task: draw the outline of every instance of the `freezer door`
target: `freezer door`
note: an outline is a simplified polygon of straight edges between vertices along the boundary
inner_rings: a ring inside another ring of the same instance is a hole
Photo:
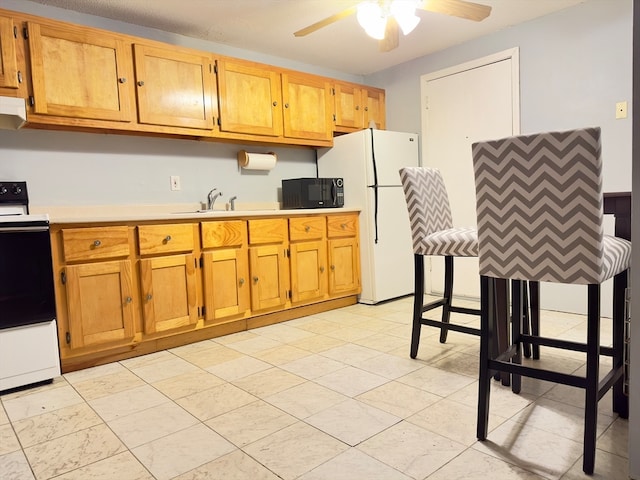
[[[418,135],[410,133],[379,130],[370,130],[373,140],[373,151],[377,173],[377,183],[382,186],[389,185],[401,185],[399,174],[399,169],[406,166],[419,166],[419,156]],[[372,172],[367,178],[373,178]],[[371,162],[368,168],[373,168]],[[369,158],[373,158],[370,153]]]
[[[361,224],[362,290],[360,302],[372,304],[413,293],[413,252],[409,221],[404,195],[401,187],[379,187],[378,192],[378,199],[377,244],[375,240],[376,236],[373,205],[374,192],[372,188],[368,188],[368,203],[370,208],[362,212],[362,220]]]

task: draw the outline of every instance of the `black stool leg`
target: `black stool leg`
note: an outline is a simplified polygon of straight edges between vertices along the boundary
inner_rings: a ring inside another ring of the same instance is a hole
[[[511,343],[516,345],[516,351],[511,360],[512,363],[518,364],[522,364],[522,340],[521,336],[522,320],[522,314],[521,316],[523,302],[522,285],[523,282],[519,280],[512,280],[512,338]],[[511,380],[512,391],[517,394],[520,393],[521,387],[521,376],[516,374],[512,374],[512,382]]]
[[[495,321],[494,296],[494,288],[493,279],[485,276],[481,276],[481,322],[479,372],[479,386],[477,420],[477,436],[478,440],[485,440],[488,433],[488,426],[490,395],[491,373],[489,366],[489,361],[491,357],[492,345],[495,341],[493,334],[493,329]]]
[[[529,302],[528,287],[528,282],[523,282],[523,289],[522,314],[522,333],[526,335],[531,334],[530,325]],[[528,342],[523,342],[523,353],[525,358],[531,358],[531,344]]]
[[[628,397],[624,393],[624,335],[625,313],[625,292],[628,282],[628,271],[624,271],[614,277],[613,287],[613,368],[622,370],[622,376],[613,384],[613,411],[617,413],[623,418],[628,418],[628,412],[629,408]]]
[[[600,334],[600,284],[588,284],[587,341],[586,383],[585,394],[585,405],[583,459],[583,471],[589,475],[593,474],[595,462],[597,413],[599,374]]]
[[[540,336],[540,297],[539,282],[535,281],[529,281],[529,305],[531,313],[531,334],[534,336]],[[537,361],[540,357],[540,345],[532,345],[532,349],[533,359]]]
[[[452,256],[445,256],[445,269],[444,292],[444,301],[442,315],[442,324],[440,336],[440,343],[446,343],[448,331],[447,325],[450,321],[450,311],[452,302],[453,280],[454,269],[453,260],[454,260]]]
[[[424,298],[424,257],[418,254],[414,254],[414,298],[413,313],[412,334],[410,352],[410,357],[415,359],[418,351],[420,337],[422,313]]]

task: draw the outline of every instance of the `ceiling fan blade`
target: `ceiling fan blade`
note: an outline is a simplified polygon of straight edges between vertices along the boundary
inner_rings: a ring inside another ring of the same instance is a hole
[[[354,6],[346,9],[338,13],[317,22],[294,33],[294,36],[299,37],[305,36],[331,24],[349,16],[356,13],[357,8],[354,4]]]
[[[385,37],[381,40],[379,40],[379,50],[382,52],[387,52],[392,50],[398,47],[399,43],[399,27],[397,22],[394,17],[389,17],[386,24],[385,31]]]
[[[464,0],[423,0],[421,7],[424,10],[462,18],[475,21],[481,21],[489,16],[492,8],[489,6],[479,4]]]

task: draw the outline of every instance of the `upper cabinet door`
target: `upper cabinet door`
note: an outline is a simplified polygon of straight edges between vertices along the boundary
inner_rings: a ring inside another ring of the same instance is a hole
[[[34,102],[34,113],[58,116],[117,121],[131,121],[131,106],[132,68],[130,45],[119,37],[102,31],[99,33],[94,29],[64,25],[54,26],[29,22],[28,27]]]
[[[374,121],[377,129],[386,129],[385,91],[381,89],[367,88],[363,90],[364,116],[364,127],[368,127],[371,121]]]
[[[14,32],[14,24],[12,19],[7,17],[0,17],[0,87],[14,88],[18,88],[17,62]]]
[[[284,115],[284,137],[323,140],[331,140],[333,128],[332,121],[332,110],[331,83],[326,79],[310,75],[290,73],[282,73],[282,84]]]
[[[363,112],[364,108],[362,102],[362,90],[360,86],[344,83],[336,82],[334,87],[335,93],[335,115],[336,113],[335,123],[337,127],[364,128],[363,118],[364,120]]]
[[[220,130],[229,132],[273,136],[281,136],[283,131],[282,120],[282,99],[279,73],[247,62],[223,60],[217,60],[217,71],[220,117]]]
[[[134,45],[136,81],[139,123],[205,129],[212,129],[214,125],[214,113],[212,107],[213,79],[212,57],[200,52],[189,52],[177,49],[159,48],[138,44]]]

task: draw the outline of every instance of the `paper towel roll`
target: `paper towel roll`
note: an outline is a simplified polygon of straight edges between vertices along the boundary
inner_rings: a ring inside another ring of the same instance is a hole
[[[238,163],[243,169],[252,170],[259,170],[266,171],[271,170],[276,166],[277,155],[274,153],[249,153],[243,150],[238,152]]]

